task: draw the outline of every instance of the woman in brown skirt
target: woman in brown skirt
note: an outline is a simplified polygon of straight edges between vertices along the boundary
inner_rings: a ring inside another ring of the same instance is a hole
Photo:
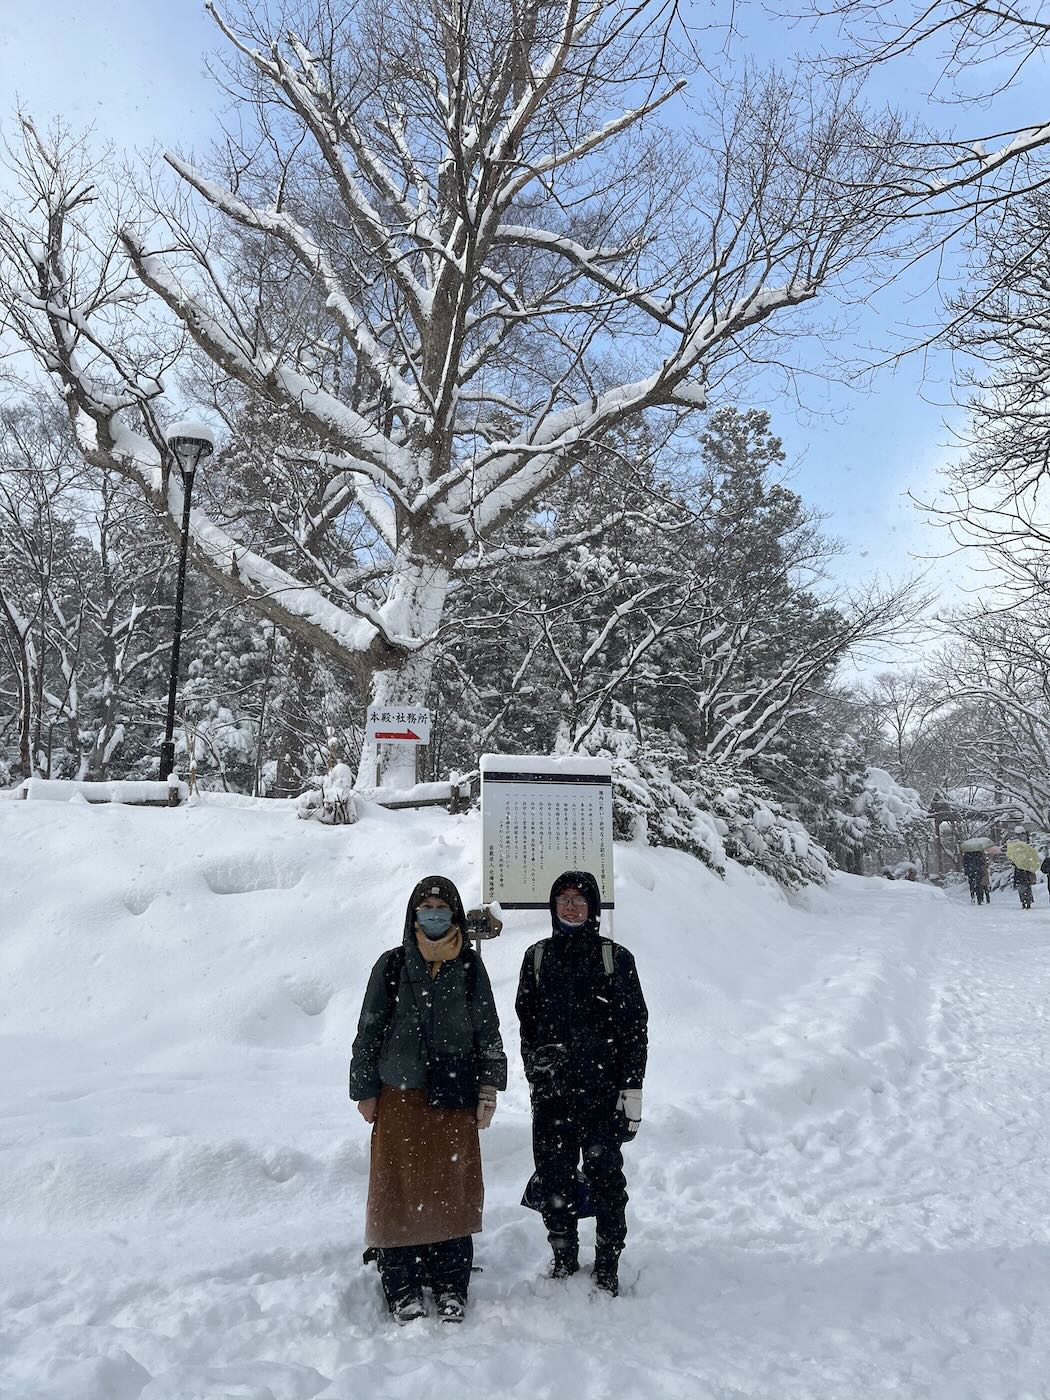
[[[366,990],[350,1065],[350,1095],[372,1132],[365,1244],[376,1251],[387,1306],[400,1323],[427,1315],[424,1288],[432,1289],[438,1314],[445,1321],[463,1320],[473,1259],[472,1235],[482,1229],[483,1187],[478,1130],[489,1126],[495,1109],[496,1091],[506,1087],[507,1068],[491,986],[481,960],[466,942],[463,904],[454,883],[437,875],[418,882],[407,905],[402,945],[382,956],[374,966]]]

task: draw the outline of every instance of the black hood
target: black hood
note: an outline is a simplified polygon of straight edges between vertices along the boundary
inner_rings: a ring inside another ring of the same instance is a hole
[[[597,934],[600,928],[601,908],[601,897],[596,878],[588,871],[565,871],[555,880],[551,888],[549,902],[553,930],[555,934],[565,936],[587,934]],[[559,926],[555,905],[555,900],[558,893],[570,886],[578,888],[587,900],[588,916],[585,923],[570,930],[564,930]]]
[[[420,903],[430,895],[436,895],[447,903],[452,911],[452,920],[464,936],[464,946],[466,946],[466,923],[464,909],[459,891],[452,881],[443,876],[429,876],[419,880],[413,890],[407,906],[404,933],[404,942],[415,945],[415,912]]]

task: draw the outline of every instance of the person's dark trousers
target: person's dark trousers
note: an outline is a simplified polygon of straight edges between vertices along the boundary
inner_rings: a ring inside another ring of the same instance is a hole
[[[580,1163],[589,1185],[596,1218],[597,1238],[603,1245],[619,1253],[626,1239],[626,1205],[628,1201],[616,1108],[616,1092],[593,1099],[552,1098],[533,1102],[533,1151],[543,1205],[543,1217],[550,1239],[573,1242],[578,1238],[575,1174]]]
[[[473,1241],[471,1235],[431,1244],[385,1248],[378,1251],[378,1265],[385,1298],[390,1308],[407,1298],[416,1296],[426,1287],[431,1287],[436,1295],[452,1293],[465,1302],[467,1298],[473,1259]]]

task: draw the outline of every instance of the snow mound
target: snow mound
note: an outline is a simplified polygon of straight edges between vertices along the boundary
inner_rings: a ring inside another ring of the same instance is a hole
[[[725,1347],[746,1353],[753,1314],[743,1301],[721,1314],[712,1351],[696,1310],[742,1288],[761,1251],[804,1251],[821,1227],[806,1180],[827,1181],[851,1133],[907,1084],[930,1012],[925,962],[945,896],[922,886],[846,879],[789,898],[766,876],[729,863],[724,881],[684,851],[618,844],[613,935],[635,952],[653,1019],[645,1124],[628,1153],[631,1232],[619,1302],[604,1308],[589,1297],[585,1272],[565,1288],[541,1278],[546,1251],[541,1224],[518,1203],[531,1167],[528,1097],[519,1064],[513,1001],[523,950],[545,930],[540,915],[509,914],[502,937],[484,945],[512,1066],[510,1087],[485,1138],[486,1214],[468,1323],[453,1335],[433,1321],[398,1333],[383,1314],[374,1270],[360,1264],[368,1134],[346,1098],[346,1067],[365,979],[376,957],[399,938],[407,894],[419,876],[436,871],[455,879],[468,906],[480,897],[480,827],[477,813],[389,812],[365,802],[353,827],[297,821],[294,806],[203,801],[172,809],[19,801],[0,806],[7,895],[0,949],[0,1020],[4,1034],[0,1305],[7,1329],[0,1359],[1,1400],[244,1400],[333,1400],[425,1394],[433,1400],[471,1390],[492,1397],[726,1397],[799,1392],[771,1348],[748,1372],[772,1390],[734,1386]],[[820,1395],[850,1393],[848,1367]]]

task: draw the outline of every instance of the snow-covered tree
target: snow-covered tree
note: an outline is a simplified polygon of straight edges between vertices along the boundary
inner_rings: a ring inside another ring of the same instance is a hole
[[[544,743],[568,751],[585,746],[590,729],[604,721],[613,700],[630,713],[639,739],[691,759],[713,757],[763,768],[764,781],[788,753],[797,755],[800,724],[841,659],[857,646],[894,635],[907,626],[922,600],[911,585],[872,593],[860,600],[830,595],[822,574],[834,551],[798,497],[775,480],[784,458],[765,413],[724,410],[711,414],[698,451],[675,462],[672,474],[653,464],[627,485],[598,453],[538,499],[523,540],[535,550],[555,539],[579,541],[531,566],[518,560],[510,589],[506,578],[457,591],[450,603],[450,619],[462,619],[462,645],[454,649],[456,673],[503,742],[519,743],[519,722],[536,735],[536,699],[551,722]],[[637,441],[620,452],[645,458]]]
[[[884,769],[865,763],[847,735],[840,742],[835,770],[826,782],[829,790],[823,835],[836,861],[844,868],[858,873],[903,859],[913,861],[921,868],[931,833],[928,804],[915,789],[901,785]]]
[[[622,839],[685,850],[719,873],[724,873],[726,858],[757,870],[790,889],[826,881],[830,868],[828,854],[797,820],[766,792],[752,774],[732,762],[705,761],[683,764],[679,753],[663,751],[639,739],[629,716],[620,705],[613,705],[609,724],[596,724],[587,735],[582,751],[612,759],[615,833]]]
[[[171,561],[163,536],[122,478],[103,473],[95,483],[85,483],[82,529],[91,533],[97,546],[96,568],[78,581],[85,626],[89,684],[85,696],[91,707],[90,745],[82,760],[87,779],[106,780],[115,761],[132,760],[137,751],[134,742],[125,755],[131,713],[141,722],[153,696],[153,712],[158,714],[162,680],[170,656],[171,636],[167,610],[162,607]]]
[[[1031,603],[1045,612],[1050,595],[1050,515],[1046,507],[1050,439],[1044,386],[1050,369],[1050,315],[1047,310],[1046,286],[1050,267],[1050,198],[1043,188],[1012,203],[1002,216],[979,228],[975,237],[972,291],[963,291],[957,303],[954,342],[966,371],[961,387],[970,414],[963,452],[947,471],[948,487],[929,506],[932,520],[943,527],[954,544],[970,551],[989,586],[996,586],[1020,605]]]
[[[84,587],[94,567],[89,547],[77,536],[74,519],[78,461],[39,405],[13,405],[0,416],[0,709],[6,700],[12,724],[11,753],[16,777],[79,766],[81,745],[81,695],[84,672]]]
[[[710,390],[768,355],[768,328],[874,250],[897,217],[922,213],[933,193],[897,119],[868,119],[852,90],[814,92],[750,75],[716,97],[721,120],[696,137],[660,128],[656,115],[680,85],[664,5],[504,0],[478,5],[364,1],[336,12],[324,4],[302,6],[294,33],[247,3],[215,16],[231,52],[230,88],[239,101],[222,157],[205,168],[171,152],[168,164],[194,199],[162,197],[153,213],[123,209],[98,233],[96,173],[74,142],[45,139],[28,122],[17,164],[28,197],[0,220],[8,323],[58,381],[90,460],[133,479],[173,530],[182,502],[162,433],[177,407],[165,397],[164,376],[185,350],[179,331],[249,399],[266,403],[287,422],[271,491],[305,503],[278,553],[200,509],[191,520],[196,567],[306,643],[359,668],[376,700],[417,698],[427,692],[450,589],[473,572],[503,566],[515,551],[504,532],[552,483],[642,415],[660,418],[663,437],[707,405]],[[335,569],[319,540],[343,530],[357,543]],[[159,318],[141,304],[147,288],[167,309]],[[246,237],[261,256],[243,257]]]
[[[941,654],[940,663],[946,687],[950,687],[958,706],[954,726],[957,747],[965,764],[965,776],[971,785],[987,791],[986,804],[1017,809],[1041,827],[1050,827],[1050,629],[1041,610],[1025,609],[1010,613],[961,615],[954,620],[955,643]]]

